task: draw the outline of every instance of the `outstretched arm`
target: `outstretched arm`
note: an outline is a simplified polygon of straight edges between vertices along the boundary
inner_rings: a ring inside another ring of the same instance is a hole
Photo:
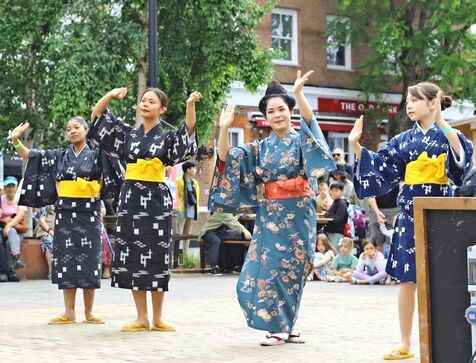
[[[352,146],[357,159],[360,160],[362,151],[362,147],[359,142],[360,139],[362,135],[363,127],[363,115],[361,115],[356,121],[351,132],[348,137],[349,142]]]
[[[190,135],[194,132],[195,128],[196,120],[195,103],[199,101],[200,100],[202,96],[200,92],[194,91],[196,92],[191,93],[186,103],[186,118],[185,122],[188,134]]]
[[[20,138],[29,127],[29,123],[27,121],[26,123],[22,123],[19,125],[11,132],[10,137],[12,141],[12,143],[17,153],[21,156],[23,160],[28,160],[30,152],[30,150],[21,142]]]
[[[120,88],[116,88],[110,91],[98,101],[92,110],[91,116],[91,120],[93,121],[101,116],[107,108],[112,99],[116,99],[120,100],[126,97],[127,93],[127,88],[124,87]]]
[[[218,140],[218,156],[221,161],[226,161],[228,155],[229,147],[228,134],[228,130],[232,123],[234,118],[235,106],[234,102],[230,102],[226,107],[226,108],[222,110],[219,121],[220,129]]]
[[[315,71],[308,71],[305,75],[301,77],[301,72],[300,69],[297,73],[296,80],[294,84],[294,93],[301,116],[308,125],[313,117],[313,112],[311,107],[305,97],[303,93],[303,89],[305,82],[307,82],[309,78]]]

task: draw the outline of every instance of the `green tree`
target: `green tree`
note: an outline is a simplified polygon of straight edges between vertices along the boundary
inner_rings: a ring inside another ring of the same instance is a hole
[[[56,0],[4,0],[0,6],[0,82],[3,86],[0,90],[0,138],[5,139],[8,130],[27,119],[31,124],[31,133],[25,137],[27,143],[45,147],[56,145],[63,139],[64,121],[75,115],[89,116],[90,107],[109,89],[120,86],[127,86],[130,94],[140,95],[145,88],[147,73],[147,0],[92,0],[88,1]],[[198,89],[204,96],[197,108],[198,131],[201,142],[207,141],[216,118],[233,81],[242,81],[251,92],[270,79],[272,74],[271,51],[261,50],[254,29],[259,20],[273,3],[261,6],[250,0],[166,0],[158,2],[158,85],[169,95],[171,102],[165,120],[174,126],[183,122],[186,98],[191,91]],[[137,97],[130,97],[124,102],[116,102],[111,105],[127,122],[134,123]]]
[[[432,1],[410,0],[403,1],[397,0],[337,0],[335,5],[340,14],[349,17],[351,24],[350,38],[353,46],[365,46],[370,48],[368,55],[360,70],[363,75],[359,77],[357,86],[368,94],[377,96],[386,90],[388,84],[399,84],[402,95],[399,113],[391,123],[391,133],[394,134],[408,128],[410,123],[405,111],[405,99],[407,87],[419,81],[429,81],[437,83],[443,89],[457,99],[468,99],[476,104],[476,80],[474,76],[476,69],[476,38],[469,30],[472,24],[476,24],[476,2],[463,0]]]

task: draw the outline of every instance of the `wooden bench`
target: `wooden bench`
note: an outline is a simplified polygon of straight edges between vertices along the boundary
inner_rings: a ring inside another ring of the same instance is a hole
[[[24,264],[24,268],[16,270],[16,271],[20,278],[33,279],[47,279],[48,267],[45,256],[42,252],[41,247],[41,240],[33,238],[25,237],[21,244],[21,257]]]
[[[205,242],[202,238],[197,242],[199,242],[200,256],[200,260],[201,272],[204,273],[205,269],[205,250],[204,246]],[[223,239],[222,244],[230,244],[245,245],[249,246],[249,245],[251,241],[247,240],[224,240]]]

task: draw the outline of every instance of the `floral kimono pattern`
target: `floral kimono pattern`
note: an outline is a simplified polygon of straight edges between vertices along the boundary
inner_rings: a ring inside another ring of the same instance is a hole
[[[281,139],[272,132],[266,140],[258,141],[241,148],[231,149],[223,171],[223,176],[215,193],[217,197],[212,204],[217,210],[256,211],[256,222],[252,240],[237,285],[238,300],[250,327],[273,332],[291,332],[297,317],[300,301],[307,276],[310,272],[314,254],[316,231],[316,213],[315,198],[306,196],[286,199],[258,199],[256,184],[277,181],[284,181],[301,176],[309,181],[315,187],[318,177],[334,169],[335,165],[328,146],[314,117],[309,125],[302,119],[300,133],[291,131]]]
[[[359,198],[363,198],[385,194],[405,179],[406,168],[409,163],[426,156],[432,159],[445,157],[445,162],[440,173],[445,174],[453,184],[460,186],[465,175],[471,167],[471,161],[473,150],[473,144],[465,138],[463,134],[456,130],[462,146],[459,159],[452,149],[446,138],[435,123],[425,134],[416,122],[413,128],[396,136],[389,141],[386,148],[376,153],[363,148],[361,159],[356,161],[354,181],[355,190]],[[413,197],[444,197],[453,195],[453,190],[449,184],[422,183],[415,184],[404,184],[397,199],[400,210],[394,230],[389,257],[387,261],[386,272],[402,282],[416,282],[415,249],[413,209]]]
[[[171,240],[171,217],[173,200],[166,182],[158,182],[135,180],[125,180],[120,191],[118,207],[118,220],[116,230],[116,247],[113,264],[111,285],[115,287],[138,290],[153,291],[168,291],[168,284],[170,276],[169,251]],[[137,128],[132,127],[115,116],[107,109],[102,116],[95,120],[87,136],[98,145],[100,149],[126,163],[135,163],[140,159],[150,160],[157,158],[166,166],[182,162],[196,154],[197,146],[194,134],[189,136],[184,125],[176,131],[164,131],[159,124],[145,134],[143,124]]]

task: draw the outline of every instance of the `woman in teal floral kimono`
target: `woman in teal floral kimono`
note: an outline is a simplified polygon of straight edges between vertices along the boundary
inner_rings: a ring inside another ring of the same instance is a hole
[[[271,82],[258,106],[272,129],[270,136],[239,148],[229,149],[228,140],[228,129],[233,120],[234,104],[229,104],[220,117],[220,133],[218,143],[218,152],[220,161],[217,165],[218,184],[211,196],[210,204],[213,210],[231,212],[255,211],[256,215],[255,230],[237,286],[238,299],[250,327],[270,332],[260,345],[274,345],[304,342],[294,328],[304,285],[311,268],[316,236],[316,215],[315,200],[310,194],[310,182],[314,188],[318,177],[336,168],[331,153],[310,107],[303,94],[303,86],[313,72],[308,72],[302,78],[299,70],[294,87],[295,101],[278,82]],[[297,100],[302,117],[299,133],[291,128],[291,112]],[[264,198],[258,199],[256,184],[264,184]]]

